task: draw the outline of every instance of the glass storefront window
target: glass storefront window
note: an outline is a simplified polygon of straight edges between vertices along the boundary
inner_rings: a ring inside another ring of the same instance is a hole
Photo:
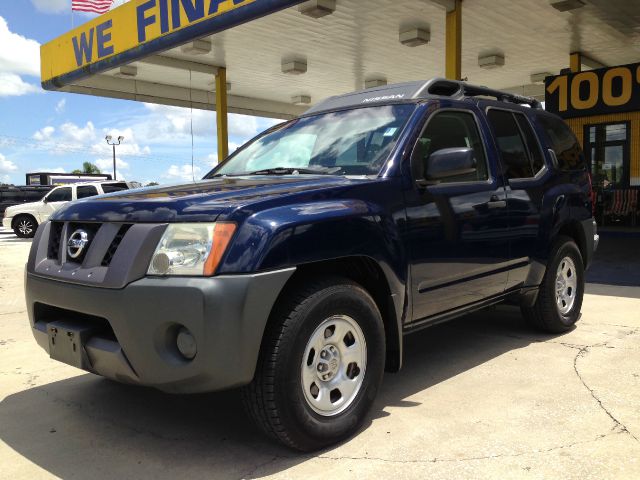
[[[613,146],[604,146],[604,161],[599,166],[601,170],[603,185],[606,188],[610,187],[617,188],[623,188],[623,183],[624,165],[623,161],[624,157],[624,147],[621,145],[617,145]]]
[[[605,141],[609,142],[610,141],[625,141],[627,138],[627,128],[626,124],[613,124],[609,125],[606,125],[605,131],[606,133],[605,137]]]
[[[585,135],[588,140],[588,145],[585,145],[585,153],[589,158],[594,186],[607,190],[623,189],[628,188],[629,148],[629,129],[627,123],[614,123],[608,124],[589,125],[585,129]]]

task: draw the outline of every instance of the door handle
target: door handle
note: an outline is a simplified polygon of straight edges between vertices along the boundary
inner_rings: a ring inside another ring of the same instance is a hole
[[[502,208],[506,207],[506,200],[502,199],[501,199],[495,194],[493,194],[487,203],[488,208]]]

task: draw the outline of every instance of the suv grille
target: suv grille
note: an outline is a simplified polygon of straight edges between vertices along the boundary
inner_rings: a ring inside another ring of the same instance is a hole
[[[62,232],[64,224],[63,222],[53,222],[52,221],[48,247],[47,257],[51,259],[59,260],[60,256],[60,247]]]
[[[109,266],[122,240],[127,232],[131,226],[131,224],[125,224],[121,226],[106,252],[101,264],[103,266]]]
[[[51,226],[46,258],[58,261],[62,260],[61,249],[65,248],[65,241],[76,231],[80,229],[84,231],[88,234],[89,243],[79,257],[73,259],[66,255],[66,261],[81,264],[84,260],[93,243],[96,236],[104,224],[98,223],[81,223],[69,222],[67,226],[65,238],[63,238],[64,222],[52,222]],[[117,232],[111,241],[101,261],[101,266],[108,267],[111,263],[114,256],[122,241],[126,234],[132,226],[132,224],[123,224],[118,227]],[[107,237],[106,241],[110,241]]]

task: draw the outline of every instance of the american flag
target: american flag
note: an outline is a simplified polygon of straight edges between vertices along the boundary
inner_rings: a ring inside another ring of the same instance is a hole
[[[72,0],[72,10],[79,11],[87,12],[91,12],[99,14],[103,14],[107,12],[110,8],[114,0]]]

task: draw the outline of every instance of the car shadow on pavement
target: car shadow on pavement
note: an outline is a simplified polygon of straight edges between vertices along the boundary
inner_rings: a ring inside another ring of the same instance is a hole
[[[63,478],[152,478],[156,480],[167,478],[249,478],[282,472],[312,457],[287,450],[260,435],[244,414],[238,391],[201,395],[168,395],[152,389],[122,385],[87,374],[28,389],[8,396],[0,404],[0,439],[22,456],[53,475]],[[405,399],[414,394],[469,370],[509,351],[552,338],[532,331],[525,325],[517,309],[497,306],[406,337],[404,367],[400,374],[386,374],[378,399],[362,430],[375,427],[376,419],[388,415],[384,409],[388,406],[411,408],[419,404]]]

